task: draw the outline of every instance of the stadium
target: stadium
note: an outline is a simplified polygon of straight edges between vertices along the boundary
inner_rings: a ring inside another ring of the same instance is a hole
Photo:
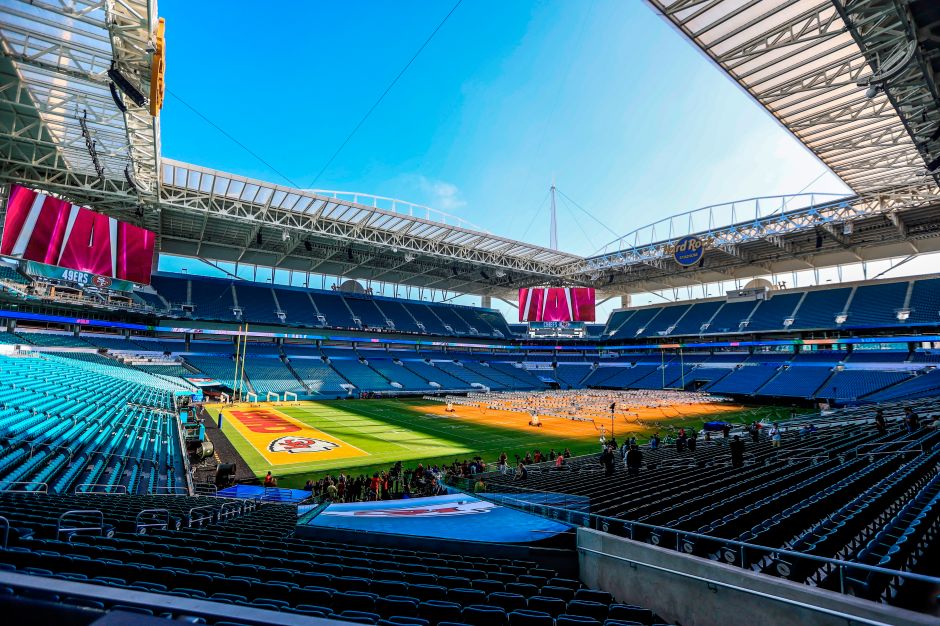
[[[574,202],[551,183],[548,246],[490,232],[448,212],[383,195],[315,189],[178,161],[162,153],[162,137],[176,131],[160,116],[168,93],[166,46],[175,26],[153,0],[1,0],[0,19],[0,603],[8,624],[381,624],[386,626],[927,625],[940,620],[940,216],[940,8],[934,0],[650,0],[641,8],[669,27],[668,40],[691,49],[849,190],[768,195],[642,220],[593,254],[567,253],[559,243],[556,202]],[[471,10],[458,1],[334,153],[327,166],[394,87],[447,21]],[[606,226],[594,217],[578,225],[587,238]]]

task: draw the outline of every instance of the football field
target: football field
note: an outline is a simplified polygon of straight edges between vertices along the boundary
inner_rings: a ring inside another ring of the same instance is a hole
[[[599,432],[593,421],[582,422],[559,418],[543,419],[541,429],[528,426],[529,415],[505,411],[489,411],[460,406],[450,414],[439,401],[401,400],[306,401],[291,403],[267,403],[205,406],[214,419],[223,411],[223,432],[257,477],[270,472],[279,477],[279,486],[298,487],[307,479],[341,470],[356,473],[386,470],[398,460],[406,464],[451,462],[478,455],[488,462],[494,462],[502,451],[512,457],[538,448],[546,453],[553,447],[558,453],[568,447],[573,455],[598,451]],[[664,432],[680,425],[701,427],[702,418],[751,419],[761,409],[746,409],[734,404],[708,410],[709,415],[698,416],[665,414],[652,425],[615,424],[615,435],[634,434],[643,440],[657,430]]]

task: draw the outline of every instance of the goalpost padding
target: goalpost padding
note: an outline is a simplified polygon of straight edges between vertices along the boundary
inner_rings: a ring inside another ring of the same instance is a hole
[[[266,402],[272,402],[272,396],[273,398],[273,402],[280,402],[281,396],[275,392],[271,391],[268,391],[265,398]]]

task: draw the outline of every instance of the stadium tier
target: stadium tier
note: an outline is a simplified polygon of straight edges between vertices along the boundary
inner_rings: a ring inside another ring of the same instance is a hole
[[[512,334],[502,315],[495,311],[447,304],[425,303],[374,296],[212,278],[170,274],[154,274],[152,285],[159,298],[153,312],[161,316],[186,317],[199,320],[242,321],[256,324],[316,327],[446,335],[510,338]]]
[[[0,356],[0,407],[3,447],[0,459],[0,481],[7,489],[17,486],[27,491],[46,491],[57,493],[92,490],[150,493],[159,489],[184,487],[185,473],[176,416],[172,413],[172,385],[165,380],[128,368],[116,367],[82,359],[66,359],[35,354],[28,356]]]

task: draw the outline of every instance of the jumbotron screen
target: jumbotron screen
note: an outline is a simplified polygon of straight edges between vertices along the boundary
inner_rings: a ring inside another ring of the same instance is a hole
[[[0,254],[103,276],[149,285],[156,235],[150,231],[18,185],[12,185],[0,248]]]
[[[591,288],[577,287],[573,288],[555,287],[537,287],[519,289],[519,322],[570,321],[595,322],[595,290]]]

